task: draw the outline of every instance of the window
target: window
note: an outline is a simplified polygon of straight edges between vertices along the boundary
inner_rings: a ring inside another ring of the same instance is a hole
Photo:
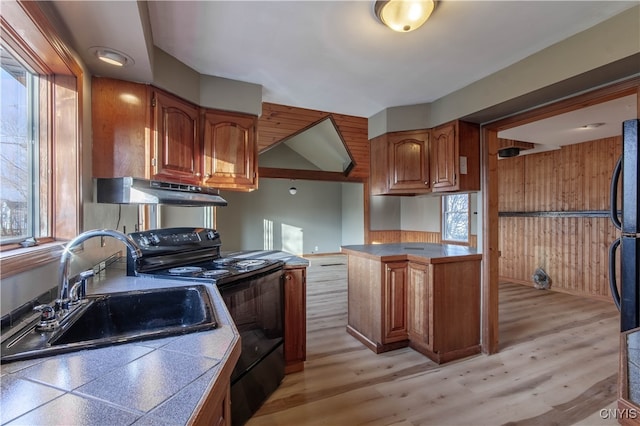
[[[41,229],[39,217],[48,217],[40,212],[40,177],[39,168],[40,164],[47,165],[46,158],[40,158],[39,140],[39,103],[38,76],[30,71],[4,46],[0,46],[1,63],[0,72],[1,89],[2,96],[0,102],[0,180],[2,184],[0,192],[0,244],[22,241],[29,237],[40,237],[47,234],[47,221],[43,220]]]
[[[456,194],[454,195],[447,195],[442,197],[442,237],[443,241],[461,242],[468,242],[469,238],[469,194]]]
[[[82,145],[81,140],[83,101],[83,70],[49,21],[42,7],[50,11],[45,3],[19,0],[14,2],[3,2],[0,24],[0,80],[1,100],[0,122],[0,279],[58,260],[62,249],[60,241],[71,239],[78,234],[81,224]],[[20,243],[29,237],[37,239],[37,246],[23,247]]]

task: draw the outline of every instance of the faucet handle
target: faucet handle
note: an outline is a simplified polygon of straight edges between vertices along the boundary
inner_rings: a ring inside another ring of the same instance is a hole
[[[49,331],[54,329],[58,327],[59,323],[58,322],[56,313],[53,307],[45,304],[34,307],[34,311],[40,311],[40,322],[36,325],[36,329],[40,331]]]
[[[71,288],[69,292],[71,304],[77,304],[86,298],[86,283],[87,279],[94,276],[93,268],[80,273],[79,276],[79,280]]]

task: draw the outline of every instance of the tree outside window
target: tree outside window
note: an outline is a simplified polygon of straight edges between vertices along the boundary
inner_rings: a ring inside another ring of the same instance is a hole
[[[447,195],[442,197],[442,237],[443,241],[463,242],[469,242],[469,194],[457,194],[453,195]]]
[[[8,242],[22,240],[28,237],[40,236],[36,225],[38,221],[37,217],[39,196],[38,185],[38,142],[37,133],[38,123],[36,106],[38,105],[36,75],[32,74],[3,47],[0,50],[2,57],[2,62],[0,70],[1,94],[0,109],[0,179],[2,183],[0,193],[0,242]]]

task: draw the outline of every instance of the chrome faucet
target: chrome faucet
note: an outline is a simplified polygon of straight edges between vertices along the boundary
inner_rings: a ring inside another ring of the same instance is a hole
[[[84,232],[73,239],[67,244],[61,256],[59,270],[59,301],[56,305],[62,306],[69,305],[70,298],[77,299],[86,296],[86,279],[93,274],[88,271],[81,274],[81,280],[70,289],[68,276],[69,260],[73,249],[80,244],[89,239],[98,236],[106,236],[116,238],[126,245],[134,262],[142,256],[142,252],[132,239],[125,234],[115,230],[101,229],[103,230],[92,230]]]

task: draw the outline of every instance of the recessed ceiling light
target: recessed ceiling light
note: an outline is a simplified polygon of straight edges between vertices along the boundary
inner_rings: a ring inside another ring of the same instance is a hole
[[[590,123],[580,127],[583,129],[594,129],[602,126],[606,124],[607,123],[599,122],[597,123]]]
[[[100,60],[111,65],[121,67],[129,66],[135,63],[131,57],[124,53],[111,48],[95,46],[90,48],[89,47],[89,52],[96,56]]]

